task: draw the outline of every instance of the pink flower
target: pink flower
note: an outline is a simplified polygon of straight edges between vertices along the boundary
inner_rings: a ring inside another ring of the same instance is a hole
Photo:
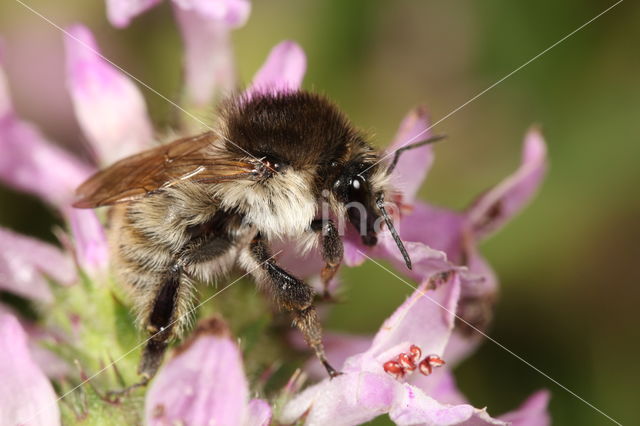
[[[152,127],[148,116],[144,99],[135,83],[100,56],[99,49],[92,34],[86,27],[76,25],[67,29],[65,40],[68,85],[78,122],[94,150],[100,164],[108,165],[123,158],[151,147],[152,135]]]
[[[0,388],[0,418],[3,424],[12,425],[19,424],[60,425],[60,414],[54,389],[44,374],[33,360],[27,345],[27,339],[25,334],[16,318],[7,314],[0,314],[0,377],[2,377],[2,384]]]
[[[542,181],[547,167],[545,143],[539,131],[532,128],[525,137],[521,165],[515,172],[498,185],[483,194],[465,211],[458,212],[435,206],[416,200],[415,196],[433,161],[433,147],[429,145],[408,152],[402,155],[391,177],[392,182],[399,191],[395,200],[400,204],[401,217],[396,227],[413,261],[413,271],[408,271],[394,241],[386,230],[380,234],[377,247],[369,248],[361,244],[360,239],[353,230],[348,230],[345,245],[345,263],[351,266],[360,264],[366,260],[366,256],[388,260],[400,271],[419,281],[438,268],[438,263],[464,266],[468,269],[461,275],[462,294],[457,313],[469,324],[463,324],[483,329],[489,322],[498,284],[496,276],[489,264],[478,252],[477,244],[497,230],[526,206],[537,190]],[[430,137],[427,115],[423,107],[410,112],[403,121],[393,142],[388,151],[392,153],[418,135],[422,138]],[[469,337],[467,332],[464,336],[456,334],[453,339],[465,341],[454,345],[456,352],[451,354],[454,360],[460,359],[478,343],[480,336]]]
[[[411,276],[423,284],[383,325],[373,341],[360,338],[353,346],[335,345],[343,354],[343,375],[333,380],[324,380],[291,399],[282,412],[283,421],[295,421],[306,413],[307,424],[356,424],[386,413],[398,424],[455,424],[467,421],[477,424],[503,424],[508,420],[517,424],[540,425],[548,423],[546,393],[538,393],[516,411],[496,420],[468,403],[456,387],[450,368],[471,347],[454,331],[454,313],[473,320],[478,300],[492,299],[497,279],[476,249],[476,242],[493,232],[521,209],[538,187],[545,170],[545,148],[541,136],[534,131],[527,136],[521,169],[483,196],[464,212],[453,212],[416,201],[415,196],[433,161],[432,147],[425,146],[402,157],[391,179],[398,191],[395,199],[404,210],[397,226],[415,264]],[[219,319],[205,322],[185,345],[166,363],[150,387],[146,398],[145,417],[148,424],[198,424],[261,425],[270,423],[271,408],[264,400],[250,399],[240,351]],[[65,215],[74,238],[76,260],[88,273],[103,270],[108,260],[105,232],[93,211],[71,209],[74,190],[95,168],[49,142],[34,126],[20,119],[13,109],[4,76],[0,68],[0,178],[10,186],[38,195]],[[68,85],[77,118],[98,162],[107,164],[150,146],[153,132],[143,98],[135,83],[101,56],[95,39],[87,27],[71,26],[65,39]],[[236,86],[229,38],[231,29],[245,24],[251,6],[247,0],[173,0],[174,11],[185,43],[186,95],[192,106],[200,107]],[[65,283],[77,280],[69,258],[58,249],[0,229],[0,273],[10,277],[0,283],[11,292],[46,301],[51,299],[45,276]],[[298,45],[287,40],[274,47],[246,92],[297,90],[300,86],[306,69],[306,56]],[[378,246],[366,249],[353,234],[346,235],[345,264],[355,266],[370,256],[389,260],[404,271],[404,262],[388,232],[380,233]],[[132,17],[157,4],[160,0],[107,0],[109,18],[115,26],[126,26]],[[410,113],[402,123],[391,149],[397,148],[412,138],[429,135],[425,110],[421,108]],[[6,375],[37,377],[37,369],[23,351],[15,370]],[[13,326],[3,327],[4,316],[0,316],[0,346],[26,339]],[[46,396],[41,382],[33,400],[46,405],[45,400],[54,400],[47,421],[59,420],[52,389]],[[0,410],[22,409],[21,393],[13,392]],[[444,357],[448,366],[437,368]],[[5,350],[0,357],[13,355]]]
[[[258,399],[249,400],[249,386],[244,372],[240,350],[230,337],[227,327],[220,319],[214,318],[201,322],[191,339],[179,348],[172,359],[165,363],[147,393],[145,405],[145,417],[147,425],[159,425],[188,424],[199,425],[212,424],[224,426],[244,425],[249,426],[268,425],[271,418],[271,408],[265,401]]]
[[[61,211],[72,223],[77,258],[81,266],[91,271],[104,270],[108,256],[106,238],[94,211],[80,212],[70,207],[74,197],[75,188],[92,173],[93,168],[69,153],[56,146],[45,138],[35,126],[20,119],[13,109],[0,62],[0,103],[2,107],[0,113],[0,150],[3,154],[0,158],[0,180],[12,187],[38,196]]]
[[[485,409],[477,409],[468,404],[456,389],[451,375],[446,366],[438,368],[430,367],[426,376],[418,372],[418,361],[430,354],[436,355],[435,360],[444,355],[454,325],[455,313],[461,291],[459,272],[450,272],[430,280],[425,280],[415,292],[384,323],[367,349],[346,359],[341,369],[343,374],[333,379],[326,379],[306,389],[292,399],[283,409],[281,421],[289,423],[304,417],[306,426],[327,424],[346,425],[360,424],[386,413],[398,425],[420,424],[437,425],[451,425],[469,422],[479,425],[506,425],[506,422],[490,417]],[[537,404],[533,410],[527,405],[523,411],[510,414],[511,418],[518,419],[516,424],[547,425],[546,399],[543,404]],[[401,354],[409,354],[418,347],[420,354],[408,362],[413,364],[415,371],[406,370],[401,374],[394,376],[390,374],[389,362],[402,362]]]
[[[249,89],[249,92],[272,91],[285,91],[296,90],[300,88],[306,69],[306,57],[304,52],[301,47],[294,42],[290,41],[283,41],[274,47],[269,54],[264,64],[257,72]]]
[[[184,43],[185,52],[186,94],[188,101],[199,107],[208,105],[216,93],[220,95],[235,88],[235,70],[230,39],[230,31],[245,24],[250,13],[251,5],[248,0],[173,0],[174,11]],[[160,0],[107,0],[107,10],[109,19],[114,26],[121,27],[127,26],[132,18],[158,4]]]
[[[76,281],[76,272],[72,260],[57,248],[49,244],[0,228],[0,289],[28,298],[43,302],[51,302],[53,298],[45,277],[50,278],[61,284],[70,284]]]

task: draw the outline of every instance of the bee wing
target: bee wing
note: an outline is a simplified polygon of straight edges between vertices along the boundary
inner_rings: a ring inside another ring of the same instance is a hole
[[[208,150],[217,138],[209,132],[198,136],[180,139],[166,145],[160,146],[126,158],[95,174],[82,184],[76,191],[79,198],[73,205],[77,208],[91,208],[135,200],[153,192],[172,186],[181,181],[188,180],[203,182],[218,182],[252,175],[253,165],[249,163],[227,159]]]

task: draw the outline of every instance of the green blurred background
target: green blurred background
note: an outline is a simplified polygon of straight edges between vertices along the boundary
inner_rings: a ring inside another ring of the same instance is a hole
[[[481,248],[502,280],[501,297],[491,334],[493,338],[623,424],[638,422],[640,323],[636,314],[640,300],[640,238],[638,185],[640,181],[640,53],[640,4],[626,1],[437,126],[436,131],[450,137],[436,148],[437,160],[421,195],[430,202],[461,209],[477,194],[500,180],[517,167],[523,134],[532,123],[541,124],[549,145],[551,170],[541,192],[529,208]],[[255,1],[248,25],[233,34],[241,80],[247,82],[273,45],[283,39],[294,39],[302,45],[309,59],[305,86],[325,93],[336,100],[358,125],[375,133],[378,146],[386,146],[406,110],[422,102],[428,105],[434,120],[438,120],[614,3],[602,0],[530,1],[497,0],[421,1],[274,1]],[[6,65],[15,102],[21,115],[36,122],[53,139],[82,155],[84,142],[73,117],[65,90],[61,33],[17,3],[11,0],[0,2],[0,35],[5,41]],[[167,3],[135,20],[127,30],[115,30],[105,21],[103,2],[28,0],[28,4],[62,26],[79,21],[93,28],[105,55],[162,93],[176,99],[180,92],[181,44]],[[476,406],[488,406],[493,414],[510,410],[535,389],[548,388],[552,391],[551,409],[555,425],[604,425],[612,422],[496,345],[488,342],[456,372],[460,387]],[[335,308],[327,328],[356,332],[373,332],[411,290],[391,276],[382,276],[376,266],[368,265],[344,273],[348,302]],[[37,200],[0,187],[0,225],[54,241],[51,227],[58,220]],[[165,101],[145,90],[151,113],[160,128],[167,125],[173,112]]]

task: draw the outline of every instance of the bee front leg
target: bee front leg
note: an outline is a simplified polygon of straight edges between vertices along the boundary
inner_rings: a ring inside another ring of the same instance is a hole
[[[311,230],[319,234],[321,254],[325,264],[321,272],[321,277],[323,285],[325,299],[332,299],[329,290],[329,284],[336,274],[338,270],[343,257],[344,251],[343,243],[332,219],[317,219],[312,221],[311,226]]]
[[[341,374],[331,366],[326,358],[322,341],[322,329],[313,303],[314,291],[309,285],[293,276],[278,266],[271,256],[263,239],[259,235],[254,238],[249,247],[241,252],[240,260],[246,270],[250,271],[255,280],[261,285],[270,287],[269,289],[277,304],[293,314],[293,323],[302,333],[307,343],[313,350],[332,378]]]

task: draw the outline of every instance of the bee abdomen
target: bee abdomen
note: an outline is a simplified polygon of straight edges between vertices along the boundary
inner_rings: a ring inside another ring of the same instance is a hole
[[[141,229],[141,222],[132,221],[130,213],[117,216],[120,222],[112,235],[113,258],[119,281],[128,291],[132,297],[140,326],[150,332],[155,333],[158,327],[165,327],[161,322],[173,325],[166,332],[172,337],[180,334],[189,322],[190,318],[187,314],[192,298],[191,286],[184,275],[176,272],[178,257],[173,248],[168,244],[164,244],[153,237],[153,233],[145,229]],[[164,301],[158,299],[164,294],[163,290],[168,284],[172,284],[170,289],[173,296]]]

